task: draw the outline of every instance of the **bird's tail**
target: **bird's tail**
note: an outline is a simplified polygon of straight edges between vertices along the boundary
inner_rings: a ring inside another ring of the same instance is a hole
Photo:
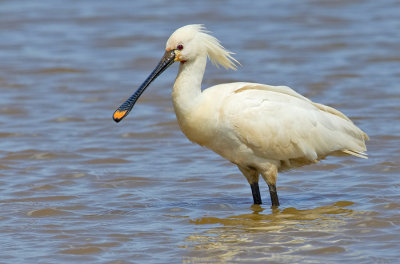
[[[347,150],[343,150],[341,151],[347,154],[355,156],[361,158],[368,159],[368,157],[366,153],[357,151]]]

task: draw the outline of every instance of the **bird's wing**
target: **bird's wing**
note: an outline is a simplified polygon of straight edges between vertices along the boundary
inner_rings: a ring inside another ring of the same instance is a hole
[[[254,90],[274,92],[291,96],[308,102],[312,102],[309,99],[303,96],[287,86],[275,86],[256,83],[234,83],[238,85],[234,88],[234,93],[241,93],[247,91]]]
[[[364,133],[358,128],[343,114],[333,108],[315,103],[297,93],[288,87],[282,86],[271,86],[256,84],[248,84],[234,90],[221,104],[220,121],[230,128],[238,139],[252,149],[255,154],[271,159],[282,160],[305,158],[311,161],[318,159],[336,151],[348,151],[358,153],[365,151]]]

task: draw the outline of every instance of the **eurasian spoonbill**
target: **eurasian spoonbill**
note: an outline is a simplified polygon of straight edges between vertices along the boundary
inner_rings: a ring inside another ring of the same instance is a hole
[[[255,205],[262,203],[258,183],[260,174],[268,185],[272,206],[279,206],[276,184],[278,171],[314,163],[331,154],[348,154],[367,159],[365,141],[369,137],[346,116],[334,108],[313,102],[286,86],[273,86],[255,83],[239,82],[216,85],[202,91],[201,85],[208,57],[214,65],[235,70],[238,63],[216,38],[210,35],[202,25],[187,25],[176,30],[168,39],[164,56],[150,75],[132,96],[128,99],[114,112],[113,119],[118,122],[128,115],[137,100],[150,83],[166,69],[176,61],[180,62],[179,71],[172,90],[173,105],[180,128],[189,140],[210,149],[238,166],[250,185]]]

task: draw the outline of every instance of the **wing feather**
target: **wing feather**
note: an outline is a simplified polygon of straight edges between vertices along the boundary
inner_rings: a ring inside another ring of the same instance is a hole
[[[302,96],[286,86],[272,86],[257,84],[242,84],[229,96],[225,97],[221,107],[223,122],[232,129],[241,142],[247,145],[256,154],[263,157],[276,160],[305,159],[312,161],[318,160],[333,152],[340,151],[360,157],[367,157],[362,153],[366,150],[364,139],[368,138],[366,134],[353,124],[351,120],[342,113],[335,109],[321,104],[317,104]]]

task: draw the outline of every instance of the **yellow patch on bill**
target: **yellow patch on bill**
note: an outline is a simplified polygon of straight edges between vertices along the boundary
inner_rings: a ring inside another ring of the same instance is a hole
[[[116,112],[115,110],[113,117],[115,120],[119,120],[124,117],[127,111],[128,110],[122,110],[124,111],[117,110]]]

